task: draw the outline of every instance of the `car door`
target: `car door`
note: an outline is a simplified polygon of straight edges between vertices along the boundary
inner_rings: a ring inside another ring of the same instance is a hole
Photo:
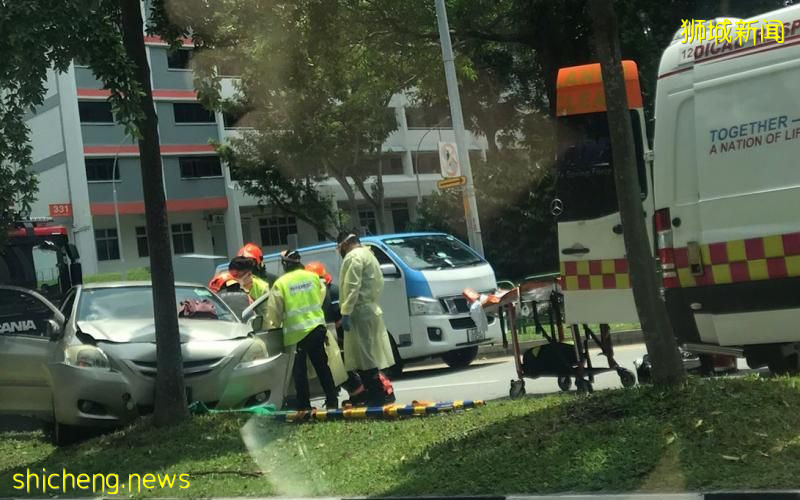
[[[47,368],[48,359],[56,344],[50,341],[51,323],[55,322],[61,328],[64,324],[64,316],[54,305],[38,293],[23,288],[0,286],[0,413],[23,414],[37,416],[49,416],[52,412],[52,400],[50,379]]]

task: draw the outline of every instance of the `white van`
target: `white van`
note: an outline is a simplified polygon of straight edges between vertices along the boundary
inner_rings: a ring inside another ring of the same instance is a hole
[[[494,292],[497,288],[496,278],[490,263],[453,236],[439,233],[405,233],[388,235],[361,237],[362,244],[371,248],[381,265],[384,276],[384,289],[380,303],[393,346],[397,363],[395,373],[402,368],[403,362],[440,355],[450,367],[466,367],[476,358],[479,345],[499,342],[501,337],[499,320],[489,316],[489,330],[484,334],[478,331],[469,315],[469,307],[462,293],[466,287],[484,293]],[[333,242],[299,249],[304,264],[314,261],[322,262],[337,284],[342,260]],[[265,269],[276,276],[282,274],[279,253],[264,256]]]
[[[663,277],[664,296],[675,333],[691,352],[744,355],[752,367],[768,365],[775,372],[800,371],[800,240],[800,84],[800,6],[796,5],[747,19],[760,27],[763,20],[783,23],[785,41],[710,42],[684,43],[681,29],[661,58],[656,95],[653,163],[648,153],[636,71],[632,62],[626,62],[626,81],[639,156],[644,216],[653,221],[653,239]],[[634,312],[611,171],[604,102],[592,110],[590,92],[602,91],[598,65],[562,69],[559,75],[559,184],[556,210],[563,208],[558,230],[567,319],[572,322],[630,321]],[[584,153],[584,157],[567,154],[572,148]],[[579,75],[588,85],[580,86]]]

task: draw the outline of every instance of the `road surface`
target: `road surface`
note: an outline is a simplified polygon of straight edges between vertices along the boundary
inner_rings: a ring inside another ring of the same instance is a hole
[[[516,378],[513,356],[500,357],[478,360],[468,368],[455,370],[434,361],[408,367],[402,377],[393,382],[399,402],[410,402],[414,400],[443,401],[474,399],[490,400],[508,397],[510,380]],[[623,367],[635,372],[633,362],[646,352],[643,343],[634,345],[620,346],[614,348],[616,360]],[[526,394],[541,394],[559,392],[555,378],[547,377],[536,379],[525,379]],[[593,387],[597,390],[622,387],[616,371],[597,375]],[[591,350],[592,362],[595,367],[607,367],[607,362],[598,350]]]

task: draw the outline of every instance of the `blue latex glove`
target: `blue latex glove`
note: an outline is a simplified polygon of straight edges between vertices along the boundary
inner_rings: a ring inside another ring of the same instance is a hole
[[[350,329],[350,316],[348,315],[343,315],[341,319],[341,325],[344,331],[349,331]]]

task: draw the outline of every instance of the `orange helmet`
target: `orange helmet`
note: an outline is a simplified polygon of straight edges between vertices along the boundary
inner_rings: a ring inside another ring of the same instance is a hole
[[[330,284],[332,280],[331,275],[327,273],[325,267],[323,263],[316,261],[308,263],[305,267],[305,269],[316,274],[321,278],[323,278],[326,284]]]
[[[260,247],[254,243],[247,243],[238,251],[237,256],[242,257],[251,258],[255,260],[258,265],[261,265],[263,260],[263,253]]]
[[[238,282],[229,271],[223,271],[223,272],[213,277],[208,284],[208,288],[214,292],[214,293],[218,293],[222,288],[234,284]]]

